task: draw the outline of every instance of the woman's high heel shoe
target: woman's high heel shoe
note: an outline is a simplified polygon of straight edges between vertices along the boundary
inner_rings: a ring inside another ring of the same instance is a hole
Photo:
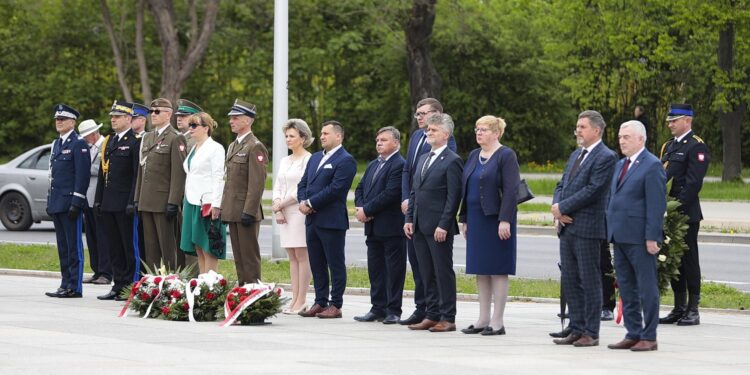
[[[290,310],[291,312],[291,314],[298,314],[304,312],[306,312],[308,309],[308,304],[304,304],[300,309],[296,310]]]

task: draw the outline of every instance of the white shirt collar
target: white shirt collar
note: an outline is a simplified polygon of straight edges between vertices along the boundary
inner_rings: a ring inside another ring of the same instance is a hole
[[[678,137],[675,137],[675,143],[678,143],[682,141],[691,131],[692,130],[689,130],[682,135]]]
[[[391,157],[397,153],[401,150],[397,149],[395,151],[384,158],[384,161],[388,161]]]
[[[96,142],[95,142],[94,146],[98,148],[99,149],[101,149],[101,146],[104,140],[104,137],[100,136]]]
[[[156,130],[157,134],[157,136],[158,136],[162,135],[165,130],[169,127],[171,126],[169,125],[167,125],[161,128]]]
[[[434,153],[433,160],[443,152],[447,147],[447,143],[437,149],[430,150]]]
[[[242,142],[248,135],[252,133],[251,131],[240,136],[238,135],[236,139],[237,143],[242,143]]]
[[[342,148],[342,144],[341,144],[326,152],[324,150],[324,157],[327,158],[334,154],[335,152],[341,148]]]
[[[631,162],[631,163],[635,162],[643,151],[645,150],[645,146],[641,148],[641,149],[631,156],[629,158]]]
[[[598,141],[588,147],[582,148],[588,151],[586,156],[591,153],[594,148],[602,142],[602,141],[600,138]]]
[[[74,130],[73,129],[68,132],[60,136],[61,140],[62,143],[66,142],[69,136],[71,135]]]
[[[118,140],[119,140],[123,139],[124,135],[131,129],[128,129],[122,132],[118,133],[117,132]]]

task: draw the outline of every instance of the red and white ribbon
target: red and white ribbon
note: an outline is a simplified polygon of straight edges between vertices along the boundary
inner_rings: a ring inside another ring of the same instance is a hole
[[[265,296],[274,291],[274,284],[252,283],[254,284],[245,284],[242,288],[250,291],[250,295],[239,303],[231,312],[229,306],[230,297],[228,296],[225,302],[224,307],[226,319],[219,325],[222,327],[226,327],[233,324],[241,314],[245,310],[254,303]]]

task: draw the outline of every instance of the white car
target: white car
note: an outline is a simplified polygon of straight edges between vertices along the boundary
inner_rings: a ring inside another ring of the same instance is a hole
[[[51,148],[51,143],[31,149],[7,163],[0,166],[0,220],[5,228],[11,231],[25,231],[34,223],[38,223],[44,220],[48,221],[52,220],[46,212],[47,196],[50,185],[49,174],[49,167]]]

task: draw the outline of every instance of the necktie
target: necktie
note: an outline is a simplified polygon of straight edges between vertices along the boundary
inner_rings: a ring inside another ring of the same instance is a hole
[[[432,158],[435,154],[434,152],[430,152],[422,168],[420,177],[422,178],[424,177],[426,172],[430,165],[430,162]]]
[[[618,178],[618,186],[621,185],[622,182],[629,168],[629,166],[631,162],[629,158],[626,158],[622,169],[620,174]]]
[[[372,184],[376,181],[376,179],[383,166],[385,162],[385,159],[382,157],[378,157],[378,164],[374,173],[373,174],[371,181],[371,185]]]
[[[573,177],[579,168],[584,158],[588,151],[585,149],[583,149],[579,156],[576,160],[572,168],[571,167],[570,177]]]
[[[415,151],[413,162],[415,166],[417,161],[421,153],[422,148],[423,148],[426,137],[424,133],[422,135]]]

